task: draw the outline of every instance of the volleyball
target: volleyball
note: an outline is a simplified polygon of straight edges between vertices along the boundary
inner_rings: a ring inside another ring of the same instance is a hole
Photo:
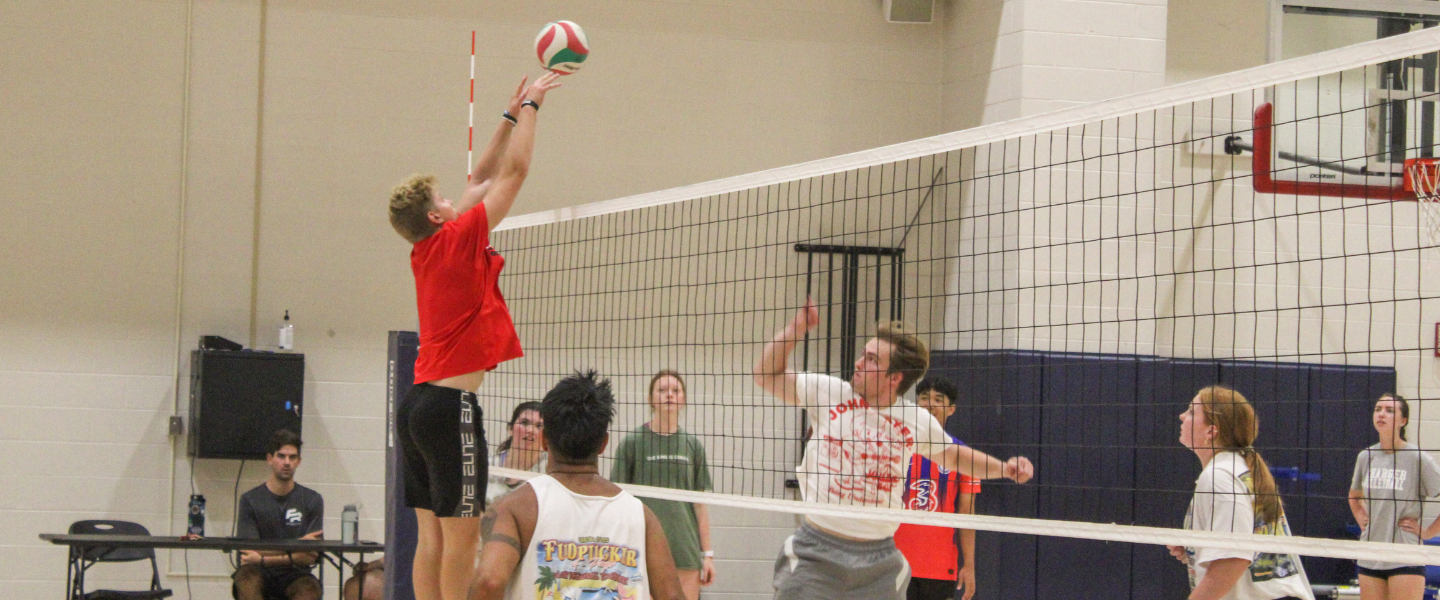
[[[585,35],[580,26],[570,21],[561,20],[547,24],[540,31],[536,39],[536,52],[541,64],[544,68],[563,75],[567,75],[578,71],[588,56],[590,49]]]

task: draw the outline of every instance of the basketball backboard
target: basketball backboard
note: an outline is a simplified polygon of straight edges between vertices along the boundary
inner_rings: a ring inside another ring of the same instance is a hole
[[[1273,180],[1390,188],[1400,186],[1405,158],[1435,157],[1437,136],[1437,55],[1428,54],[1272,88],[1265,99],[1272,107],[1270,154]],[[1275,3],[1278,14],[1272,21],[1272,29],[1278,30],[1279,38],[1271,40],[1271,58],[1283,60],[1440,25],[1440,3],[1400,1],[1359,3],[1340,0],[1294,0]]]

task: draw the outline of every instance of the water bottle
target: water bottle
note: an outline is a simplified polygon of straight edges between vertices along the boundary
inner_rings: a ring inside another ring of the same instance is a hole
[[[342,523],[341,540],[342,544],[356,544],[358,540],[358,510],[356,505],[351,504],[344,506],[341,518]]]
[[[294,326],[289,317],[288,310],[286,310],[282,324],[279,326],[278,337],[278,346],[280,350],[286,351],[293,350],[294,346]]]
[[[205,514],[205,507],[206,501],[203,495],[195,494],[190,497],[187,533],[191,535],[204,536]]]

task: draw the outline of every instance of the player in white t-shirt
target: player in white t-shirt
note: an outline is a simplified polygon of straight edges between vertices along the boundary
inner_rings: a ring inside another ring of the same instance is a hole
[[[1279,494],[1265,462],[1252,445],[1258,434],[1258,422],[1252,407],[1240,392],[1217,385],[1201,389],[1181,418],[1180,442],[1195,453],[1204,466],[1185,520],[1185,528],[1190,530],[1271,535],[1291,535]],[[1210,548],[1169,546],[1171,554],[1188,566],[1192,591],[1189,600],[1314,600],[1314,595],[1298,555],[1262,553]]]
[[[880,323],[877,335],[866,343],[849,382],[826,375],[794,372],[787,367],[788,356],[805,334],[819,324],[819,315],[811,301],[766,345],[753,373],[756,383],[785,403],[807,409],[814,429],[798,471],[804,500],[824,504],[902,509],[906,469],[911,455],[923,455],[945,468],[979,479],[1010,478],[1022,483],[1033,477],[1033,466],[1024,456],[1002,461],[965,446],[952,443],[939,422],[927,411],[900,397],[929,369],[929,354],[925,344],[898,322]],[[910,568],[893,543],[897,522],[815,515],[806,517],[800,530],[788,539],[776,563],[774,585],[777,600],[905,599]]]

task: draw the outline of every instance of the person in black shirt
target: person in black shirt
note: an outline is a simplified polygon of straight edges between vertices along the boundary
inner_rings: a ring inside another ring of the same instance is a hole
[[[237,537],[244,539],[317,539],[323,537],[323,500],[320,494],[293,481],[294,473],[301,461],[300,450],[302,442],[298,434],[282,429],[273,435],[268,444],[266,461],[273,473],[265,482],[241,496],[237,510]],[[232,593],[237,600],[266,600],[276,598],[292,600],[320,600],[322,588],[318,580],[310,571],[317,558],[314,552],[294,552],[242,550],[240,554],[240,567],[233,576]]]

